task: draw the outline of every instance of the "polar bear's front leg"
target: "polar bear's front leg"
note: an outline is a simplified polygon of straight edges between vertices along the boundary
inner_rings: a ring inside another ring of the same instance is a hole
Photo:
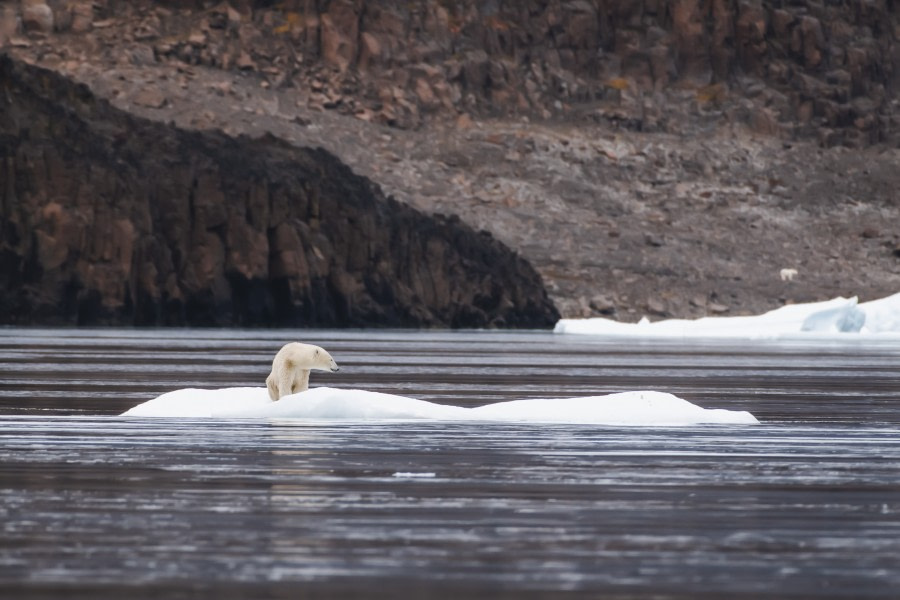
[[[286,393],[282,392],[281,396],[297,393],[308,390],[308,385],[310,374],[310,370],[306,369],[295,371],[295,373],[290,388]]]

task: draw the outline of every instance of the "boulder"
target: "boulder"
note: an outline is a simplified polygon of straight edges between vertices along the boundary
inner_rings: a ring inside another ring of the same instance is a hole
[[[81,0],[71,4],[71,19],[70,30],[74,33],[86,33],[92,29],[94,17],[93,4],[93,0]]]
[[[22,0],[22,14],[21,18],[23,27],[26,32],[32,32],[49,33],[53,31],[54,27],[54,15],[52,10],[48,4],[42,0]]]

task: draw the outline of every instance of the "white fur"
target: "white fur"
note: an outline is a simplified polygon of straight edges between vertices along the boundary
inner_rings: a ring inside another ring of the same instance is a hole
[[[286,396],[307,390],[310,370],[314,369],[334,372],[340,369],[328,352],[318,346],[293,342],[287,344],[281,348],[274,358],[271,372],[266,381],[270,398],[274,401]]]
[[[797,269],[791,268],[784,268],[780,270],[780,277],[782,281],[793,281],[794,278],[798,273]]]

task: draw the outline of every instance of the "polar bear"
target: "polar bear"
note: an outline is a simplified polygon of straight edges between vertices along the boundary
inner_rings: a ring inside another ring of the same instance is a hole
[[[782,281],[793,281],[794,277],[798,275],[797,269],[791,268],[784,268],[780,270],[780,277]]]
[[[276,401],[285,396],[307,390],[310,370],[314,369],[335,372],[339,371],[339,367],[327,351],[314,345],[292,342],[283,346],[276,355],[273,361],[272,370],[266,381],[269,394],[272,400]]]

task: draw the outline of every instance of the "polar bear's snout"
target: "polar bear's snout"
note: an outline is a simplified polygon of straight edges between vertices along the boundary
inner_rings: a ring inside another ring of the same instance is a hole
[[[316,352],[316,357],[320,360],[324,359],[328,363],[319,367],[322,370],[327,370],[333,372],[338,372],[340,368],[332,357],[327,352],[322,349],[318,349]]]

